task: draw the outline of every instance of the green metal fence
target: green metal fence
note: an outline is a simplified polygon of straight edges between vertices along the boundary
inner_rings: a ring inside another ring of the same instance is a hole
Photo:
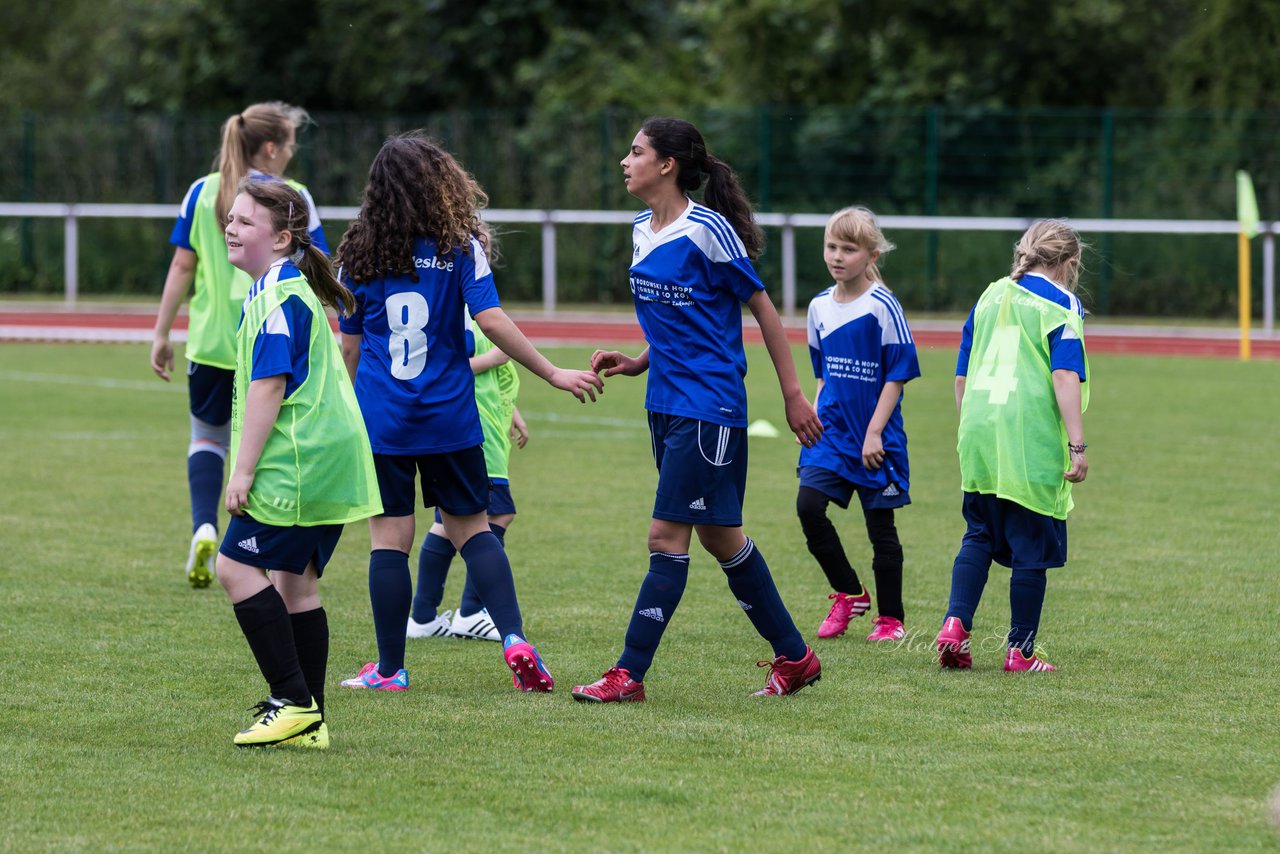
[[[1234,216],[1234,169],[1247,168],[1254,177],[1264,218],[1280,216],[1280,114],[1106,110],[870,109],[842,108],[792,110],[774,107],[686,112],[703,131],[712,150],[735,166],[762,211],[825,211],[860,202],[883,214],[1223,219]],[[319,114],[305,132],[290,172],[308,185],[321,205],[357,205],[368,163],[386,135],[420,126],[443,139],[485,186],[496,208],[627,209],[638,205],[624,190],[617,164],[644,116],[619,110],[554,114],[480,111],[394,116]],[[200,114],[58,114],[11,114],[0,119],[0,201],[172,203],[175,209],[190,182],[210,169],[223,116]],[[1099,314],[1230,316],[1234,311],[1235,243],[1227,237],[1103,236],[1088,260],[1087,299]],[[913,233],[888,236],[900,245],[884,266],[889,282],[911,309],[960,310],[969,305],[975,290],[1007,266],[1012,238],[1006,235]],[[163,223],[117,222],[84,223],[81,293],[159,293],[170,252]],[[569,229],[561,255],[563,301],[625,302],[629,234],[618,226],[577,226]],[[0,293],[54,293],[61,291],[61,233],[55,224],[4,219],[0,224]],[[539,233],[513,228],[505,236],[501,287],[508,299],[536,299]],[[798,242],[802,298],[825,286],[818,234],[806,234]],[[767,281],[777,273],[776,251],[760,262]]]

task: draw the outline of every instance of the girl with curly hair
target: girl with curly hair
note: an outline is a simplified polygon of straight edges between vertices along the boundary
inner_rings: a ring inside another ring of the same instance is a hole
[[[504,655],[517,689],[550,692],[554,683],[533,646],[526,641],[509,560],[488,522],[489,485],[482,446],[483,436],[468,356],[464,311],[499,348],[543,380],[585,402],[604,388],[596,373],[556,367],[537,351],[501,308],[490,268],[494,242],[479,215],[488,197],[451,154],[418,131],[387,140],[372,163],[359,215],[344,237],[337,254],[357,302],[355,313],[341,320],[342,348],[370,436],[384,512],[371,519],[370,593],[379,658],[342,684],[348,687],[398,691],[409,687],[404,657],[412,588],[408,559],[415,538],[415,473],[420,475],[424,507],[438,507],[448,539],[463,557],[467,571],[504,640]]]

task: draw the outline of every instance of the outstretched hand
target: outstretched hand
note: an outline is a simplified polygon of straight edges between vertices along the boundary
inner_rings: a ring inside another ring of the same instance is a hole
[[[644,367],[639,360],[628,356],[618,351],[595,350],[590,359],[591,371],[598,373],[603,370],[605,377],[621,374],[627,376],[636,376],[644,372]]]
[[[603,380],[592,371],[585,371],[557,368],[547,381],[554,387],[571,393],[584,404],[589,396],[591,401],[595,402],[597,393],[603,394]]]
[[[812,447],[819,441],[824,429],[815,409],[802,394],[798,394],[785,400],[785,412],[788,425],[800,443],[806,447]]]

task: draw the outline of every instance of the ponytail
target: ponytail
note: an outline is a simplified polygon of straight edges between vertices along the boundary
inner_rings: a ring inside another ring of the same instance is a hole
[[[754,219],[752,206],[736,174],[726,162],[708,154],[705,159],[708,177],[703,199],[705,204],[726,218],[744,245],[749,259],[756,260],[764,251],[764,237],[762,229]]]
[[[1018,281],[1033,268],[1039,267],[1052,274],[1055,279],[1063,279],[1060,283],[1073,292],[1077,290],[1082,264],[1082,255],[1086,247],[1075,230],[1061,220],[1041,220],[1032,224],[1015,246],[1010,278]]]
[[[214,169],[220,174],[220,183],[215,202],[215,212],[220,223],[224,225],[241,182],[249,172],[254,158],[267,141],[281,146],[287,142],[290,130],[296,131],[311,119],[304,109],[277,101],[251,105],[241,112],[228,118],[222,126],[220,151],[214,162]]]
[[[677,164],[677,186],[686,193],[698,190],[706,176],[706,189],[702,197],[705,205],[725,217],[743,244],[749,258],[756,260],[764,249],[764,232],[754,220],[752,206],[736,174],[728,164],[708,153],[702,135],[693,124],[678,118],[655,117],[645,121],[641,129],[660,158],[673,158]]]

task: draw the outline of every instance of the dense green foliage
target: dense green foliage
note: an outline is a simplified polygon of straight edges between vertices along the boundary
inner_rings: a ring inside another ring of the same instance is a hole
[[[219,122],[251,101],[280,98],[307,106],[317,117],[292,168],[322,205],[357,204],[367,164],[386,134],[425,126],[459,154],[501,208],[633,208],[616,166],[642,117],[676,111],[701,125],[713,150],[737,168],[761,211],[825,212],[855,202],[882,213],[1224,219],[1234,216],[1234,169],[1253,173],[1264,219],[1280,213],[1280,50],[1280,4],[1243,0],[1199,4],[1186,0],[1081,0],[1073,3],[895,0],[654,0],[620,5],[534,0],[525,3],[363,0],[230,0],[54,0],[8,9],[0,57],[0,201],[175,202],[215,156]],[[1101,314],[1225,317],[1236,313],[1233,239],[1086,235],[1096,247],[1086,281],[1091,309]],[[901,248],[884,268],[909,309],[956,311],[1005,266],[1014,234],[910,234],[890,234]],[[167,265],[166,223],[82,223],[81,293],[157,294]],[[567,302],[627,301],[625,227],[568,228],[561,242],[560,293]],[[0,292],[58,293],[61,289],[61,223],[0,221]],[[540,236],[528,229],[509,229],[501,287],[507,299],[539,299]],[[800,301],[825,285],[815,233],[800,237]],[[761,260],[766,282],[777,284],[777,251]],[[344,224],[328,224],[335,246]]]
[[[1266,0],[1129,0],[1088,0],[1048,4],[1035,0],[951,0],[640,0],[623,4],[553,0],[449,2],[445,0],[170,0],[52,0],[7,8],[0,54],[0,108],[111,108],[235,110],[247,102],[283,96],[318,110],[424,112],[480,106],[499,108],[620,106],[642,109],[736,105],[816,105],[1039,107],[1061,106],[1279,108],[1280,7]]]
[[[1007,572],[994,570],[976,622],[974,671],[940,674],[929,647],[946,604],[950,564],[961,533],[949,351],[922,351],[923,378],[908,385],[904,414],[911,439],[913,504],[897,515],[907,557],[904,594],[911,643],[877,649],[863,642],[868,620],[855,621],[847,638],[822,643],[823,681],[782,703],[756,703],[745,696],[764,682],[753,662],[768,655],[707,555],[694,552],[689,587],[647,680],[649,703],[626,708],[575,705],[566,690],[614,663],[647,558],[644,540],[655,478],[642,408],[644,380],[612,379],[601,402],[584,407],[526,375],[520,397],[533,437],[512,459],[512,485],[521,512],[507,539],[529,631],[559,683],[551,697],[516,694],[494,643],[412,640],[408,694],[370,697],[337,687],[374,653],[366,576],[368,532],[350,525],[321,584],[333,634],[328,700],[334,747],[324,755],[242,753],[229,742],[265,689],[222,591],[187,587],[186,393],[150,376],[145,347],[51,344],[0,346],[0,436],[8,449],[0,511],[4,521],[0,757],[3,850],[438,851],[475,847],[490,851],[836,851],[1237,851],[1275,848],[1264,801],[1280,781],[1277,691],[1268,664],[1277,654],[1274,540],[1280,448],[1272,400],[1256,391],[1280,383],[1280,363],[1094,357],[1089,479],[1077,489],[1069,566],[1051,573],[1039,649],[1061,671],[1041,678],[1001,674],[999,640],[1008,621]],[[752,441],[746,519],[800,628],[811,640],[828,605],[824,577],[806,551],[794,512],[796,446],[787,438]],[[755,347],[748,382],[752,415],[781,423],[779,392],[762,348]],[[860,572],[870,558],[859,513],[832,512]],[[556,362],[580,365],[590,350],[552,350]],[[456,605],[464,578],[455,562],[445,604]]]

